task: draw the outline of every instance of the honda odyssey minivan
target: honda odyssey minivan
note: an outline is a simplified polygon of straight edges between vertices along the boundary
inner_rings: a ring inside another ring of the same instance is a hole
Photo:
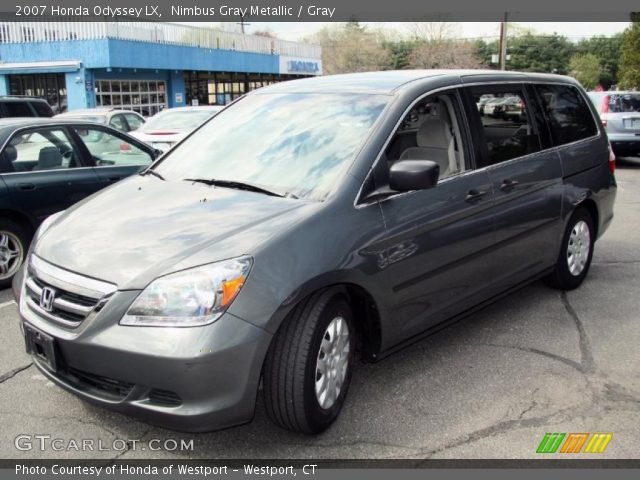
[[[313,434],[326,429],[337,417],[345,401],[356,357],[372,362],[526,284],[542,277],[552,288],[576,289],[587,276],[595,243],[612,222],[615,193],[614,162],[604,130],[582,87],[564,76],[487,71],[391,71],[321,77],[281,83],[249,93],[204,124],[147,169],[50,218],[39,228],[23,268],[13,282],[27,349],[40,371],[50,380],[90,402],[177,430],[208,431],[251,421],[260,384],[269,417],[280,427]],[[478,113],[482,96],[518,98],[521,115],[508,119]]]

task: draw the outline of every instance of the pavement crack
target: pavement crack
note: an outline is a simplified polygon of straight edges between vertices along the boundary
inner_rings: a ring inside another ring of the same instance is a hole
[[[425,459],[429,459],[434,455],[453,448],[459,447],[479,441],[483,439],[495,436],[515,430],[535,427],[535,428],[547,426],[551,424],[566,422],[577,416],[574,407],[568,408],[556,411],[544,416],[535,417],[502,421],[490,426],[471,432],[436,449],[424,449],[422,453]]]
[[[18,367],[0,376],[0,384],[1,384],[12,378],[21,372],[28,369],[29,368],[33,365],[33,362],[30,362],[29,364]]]
[[[563,291],[560,295],[561,301],[565,309],[575,324],[579,337],[579,347],[581,358],[579,365],[579,369],[583,374],[595,373],[595,363],[591,349],[590,342],[582,321],[574,308],[568,298],[566,292]]]
[[[582,373],[584,373],[582,365],[578,362],[559,355],[532,347],[526,347],[515,345],[484,343],[483,343],[478,345],[499,348],[512,349],[525,352],[543,356],[552,360],[560,362]]]

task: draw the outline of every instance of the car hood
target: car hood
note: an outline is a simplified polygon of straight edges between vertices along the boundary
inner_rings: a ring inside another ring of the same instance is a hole
[[[159,276],[172,272],[246,254],[251,255],[261,242],[266,242],[290,225],[295,213],[313,205],[302,201],[269,196],[256,193],[215,187],[184,181],[163,181],[152,176],[134,176],[78,204],[65,212],[40,236],[34,248],[34,253],[45,260],[67,270],[116,284],[121,289],[140,289]]]

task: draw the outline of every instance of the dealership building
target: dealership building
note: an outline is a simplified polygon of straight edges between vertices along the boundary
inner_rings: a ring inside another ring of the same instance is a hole
[[[2,22],[0,26],[0,95],[24,95],[44,97],[57,112],[76,109],[103,106],[135,110],[147,117],[162,109],[186,105],[225,104],[247,92],[275,82],[322,74],[321,47],[315,45],[178,24],[142,22]]]

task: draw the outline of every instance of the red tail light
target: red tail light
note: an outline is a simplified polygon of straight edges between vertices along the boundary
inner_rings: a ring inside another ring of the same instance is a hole
[[[610,97],[609,95],[605,95],[603,98],[602,104],[601,107],[601,114],[608,113],[609,111],[609,105]]]
[[[609,159],[608,161],[609,169],[613,174],[615,170],[615,166],[616,158],[610,143],[609,144]]]

